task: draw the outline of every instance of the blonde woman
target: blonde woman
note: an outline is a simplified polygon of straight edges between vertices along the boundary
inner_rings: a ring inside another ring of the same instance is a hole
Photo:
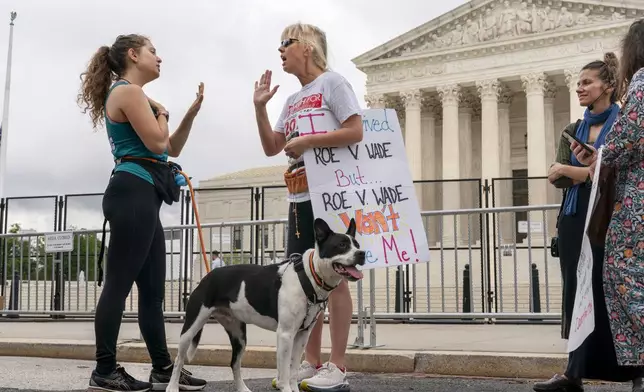
[[[273,97],[279,86],[271,87],[272,72],[267,70],[255,84],[254,101],[259,134],[264,151],[267,156],[274,156],[284,151],[288,158],[288,168],[284,177],[289,192],[287,256],[297,253],[302,255],[308,248],[313,248],[315,239],[313,229],[314,216],[310,196],[305,182],[306,172],[302,155],[306,150],[316,147],[343,147],[362,141],[363,132],[359,102],[349,82],[341,75],[328,69],[327,60],[327,43],[325,33],[315,26],[297,23],[284,29],[278,51],[282,61],[282,67],[285,72],[295,76],[300,81],[302,88],[288,97],[274,130],[271,126],[266,109],[267,102]],[[343,281],[333,292],[329,298],[330,330],[332,346],[330,360],[323,364],[321,360],[321,336],[324,317],[320,317],[312,330],[298,375],[301,389],[311,391],[348,391],[349,386],[346,380],[345,355],[352,315],[352,301],[347,281]],[[336,118],[341,128],[329,133],[300,136],[297,126],[297,116],[313,110],[323,112]],[[277,388],[275,379],[272,387]]]

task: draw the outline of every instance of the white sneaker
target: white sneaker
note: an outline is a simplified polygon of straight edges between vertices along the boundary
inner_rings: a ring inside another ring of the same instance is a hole
[[[350,389],[349,385],[346,379],[346,370],[342,370],[332,363],[327,362],[320,368],[314,376],[301,380],[300,387],[303,391],[316,392],[326,392],[330,391],[335,392],[348,392]]]
[[[301,364],[298,373],[298,377],[297,379],[298,383],[305,379],[310,378],[316,375],[318,369],[305,360]],[[277,386],[277,378],[272,379],[272,387],[275,389],[279,389]]]

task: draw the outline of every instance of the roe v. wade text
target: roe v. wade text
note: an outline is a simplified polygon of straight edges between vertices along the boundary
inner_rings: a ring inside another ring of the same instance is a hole
[[[341,148],[314,148],[305,152],[304,157],[308,184],[315,216],[325,219],[334,230],[346,230],[352,217],[357,226],[357,240],[366,252],[366,268],[388,267],[429,261],[428,243],[405,151],[401,130],[395,110],[391,109],[369,109],[362,113],[364,136],[362,142]],[[298,116],[298,127],[301,138],[312,134],[331,132],[341,127],[336,120],[324,113],[312,111]]]

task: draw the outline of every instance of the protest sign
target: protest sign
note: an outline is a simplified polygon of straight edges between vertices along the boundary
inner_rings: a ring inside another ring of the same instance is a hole
[[[429,261],[428,241],[421,216],[415,189],[409,168],[400,127],[395,109],[369,109],[362,113],[364,136],[360,143],[341,148],[314,148],[305,152],[304,159],[314,215],[325,220],[333,230],[345,232],[351,219],[355,218],[357,229],[357,240],[366,252],[366,262],[362,269],[396,266]],[[298,128],[301,136],[318,133],[332,132],[341,126],[337,121],[326,113],[314,111],[298,116]]]
[[[571,352],[577,349],[593,331],[595,327],[592,274],[593,266],[593,254],[589,238],[587,232],[590,220],[600,196],[598,185],[602,154],[603,148],[599,148],[596,167],[594,174],[592,186],[585,223],[577,272],[577,286],[569,336],[567,348],[567,352]]]

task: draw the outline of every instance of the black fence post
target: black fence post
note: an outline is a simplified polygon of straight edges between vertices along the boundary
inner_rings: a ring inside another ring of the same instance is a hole
[[[404,285],[404,281],[402,280],[403,274],[402,266],[398,266],[396,269],[395,280],[396,280],[395,287],[395,313],[402,313],[404,308],[404,292],[405,290]]]
[[[188,286],[188,276],[187,278],[188,267],[187,269],[190,250],[190,245],[192,241],[190,240],[191,236],[190,234],[191,230],[185,228],[184,233],[185,233],[184,250],[184,265],[183,274],[179,274],[183,277],[183,292],[180,300],[179,307],[179,311],[185,308],[189,297]],[[186,224],[189,224],[191,218],[195,214],[190,212],[190,203],[192,202],[190,193],[187,193],[185,201],[186,207],[185,212],[186,210]]]
[[[541,307],[540,286],[539,271],[536,264],[534,262],[531,267],[532,298],[531,307],[531,312],[536,313],[541,313]],[[537,320],[541,321],[541,319],[530,319],[533,321]]]
[[[472,313],[471,302],[471,276],[470,265],[466,264],[464,268],[463,275],[463,289],[462,312],[464,313]]]
[[[263,242],[263,230],[260,230],[260,225],[255,225],[254,228],[254,261],[255,264],[260,264],[260,254],[263,255],[264,251],[265,244]],[[259,205],[262,195],[260,192],[259,188],[251,188],[251,220],[259,220]],[[253,235],[253,230],[251,230],[251,235]],[[263,265],[263,260],[261,260],[261,261]],[[262,229],[264,226],[262,224]]]
[[[405,303],[404,311],[408,313],[411,311],[411,305],[413,293],[411,290],[412,284],[411,286],[410,277],[410,267],[409,265],[405,265],[405,274],[404,297],[404,305]]]
[[[5,297],[5,286],[6,282],[5,271],[5,265],[4,267],[5,259],[4,254],[6,247],[6,238],[0,238],[0,296]],[[0,234],[2,234],[6,231],[4,229],[5,223],[5,211],[6,207],[5,198],[0,198]]]
[[[532,306],[532,311],[536,313],[540,313],[541,311],[540,284],[539,271],[536,264],[534,262],[532,265],[532,299],[533,297]]]
[[[11,287],[9,309],[14,311],[19,310],[20,283],[20,276],[18,271],[14,271]],[[19,314],[7,314],[7,318],[19,318]]]
[[[6,231],[4,231],[4,226],[5,210],[6,206],[5,202],[5,198],[0,198],[0,234],[2,234]]]
[[[499,215],[492,213],[492,234],[491,238],[488,231],[488,239],[491,239],[491,250],[493,254],[488,257],[488,268],[487,307],[487,312],[493,312],[493,309],[498,309],[497,295],[496,293],[498,284],[497,277],[498,262],[497,257],[497,248],[501,246],[501,242],[497,242],[498,238],[497,233],[497,224],[499,221]],[[486,208],[490,208],[490,198],[492,208],[496,207],[495,186],[495,179],[492,179],[488,184],[488,179],[485,180],[486,198]],[[488,214],[486,214],[486,220],[487,218]]]
[[[59,311],[64,310],[64,285],[62,281],[63,277],[63,255],[60,251],[54,254],[54,267],[55,271],[54,276],[54,288],[55,292],[54,297],[54,310]],[[62,231],[63,218],[61,218],[63,213],[64,205],[63,197],[57,197],[55,225],[55,231]],[[65,315],[52,315],[52,319],[64,319]]]

